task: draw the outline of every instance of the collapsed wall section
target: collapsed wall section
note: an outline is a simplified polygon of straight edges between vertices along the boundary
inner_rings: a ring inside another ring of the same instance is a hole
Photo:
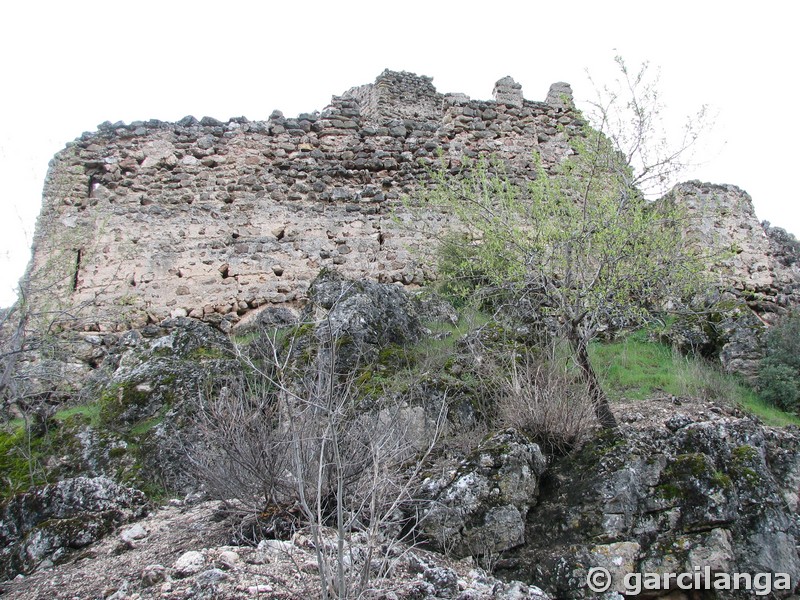
[[[33,302],[52,300],[75,315],[84,306],[81,328],[92,330],[122,329],[180,315],[201,318],[226,330],[242,318],[266,306],[302,303],[311,280],[325,267],[335,267],[347,276],[417,286],[435,276],[430,266],[431,233],[448,225],[448,215],[429,212],[425,234],[417,227],[401,199],[412,198],[425,186],[432,166],[440,164],[456,171],[466,159],[490,154],[506,162],[510,178],[523,181],[530,177],[535,150],[549,167],[571,152],[567,138],[584,124],[579,113],[561,95],[552,103],[526,101],[515,82],[506,77],[497,84],[511,89],[511,97],[496,93],[494,101],[474,101],[462,94],[438,94],[429,78],[386,71],[372,84],[349,90],[322,111],[287,119],[276,110],[267,121],[196,119],[188,117],[174,124],[157,121],[105,124],[71,143],[53,159],[45,184],[43,207],[36,234],[30,286]]]
[[[800,266],[797,262],[800,248],[786,232],[766,226],[757,219],[750,194],[733,185],[704,183],[699,181],[689,181],[675,186],[667,196],[687,208],[689,220],[689,237],[702,246],[708,254],[714,272],[723,286],[743,298],[762,320],[771,324],[789,307],[800,304]]]

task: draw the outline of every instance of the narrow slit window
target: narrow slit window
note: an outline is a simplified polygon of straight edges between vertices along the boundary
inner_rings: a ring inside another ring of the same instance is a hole
[[[71,287],[71,291],[76,291],[78,287],[79,281],[79,274],[81,266],[82,254],[82,249],[76,249],[75,262],[74,270]]]

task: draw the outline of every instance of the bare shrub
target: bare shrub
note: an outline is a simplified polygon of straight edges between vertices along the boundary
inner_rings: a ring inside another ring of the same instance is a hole
[[[413,536],[413,526],[402,517],[416,501],[422,466],[435,445],[444,422],[444,402],[437,419],[426,418],[424,407],[408,396],[362,392],[356,384],[358,371],[342,373],[337,370],[337,340],[331,337],[315,348],[316,358],[311,361],[294,361],[294,339],[275,334],[260,341],[257,357],[240,352],[245,374],[226,383],[219,393],[203,399],[196,420],[201,442],[190,458],[210,492],[224,500],[243,517],[240,534],[254,541],[260,537],[286,537],[299,527],[308,535],[316,554],[322,598],[356,598],[375,589],[402,551],[399,544]]]
[[[498,408],[500,419],[503,423],[524,432],[537,442],[548,452],[563,453],[583,442],[595,426],[595,421],[591,397],[585,384],[577,378],[569,362],[559,359],[555,345],[547,357],[538,357],[526,352],[511,362],[509,370],[500,382]]]
[[[213,497],[232,502],[229,509],[242,516],[236,536],[239,540],[256,541],[263,537],[287,538],[292,532],[290,525],[294,495],[294,488],[286,476],[289,471],[289,437],[279,418],[277,395],[263,382],[253,377],[241,376],[228,381],[215,395],[205,397],[194,418],[199,441],[190,451],[189,457],[200,479]]]

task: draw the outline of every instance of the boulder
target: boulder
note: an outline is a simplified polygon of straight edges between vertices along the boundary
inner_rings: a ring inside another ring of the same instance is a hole
[[[202,322],[189,318],[177,318],[164,321],[160,325],[127,332],[119,340],[115,348],[116,360],[96,376],[91,392],[100,403],[100,420],[104,428],[133,440],[138,450],[137,459],[141,469],[137,477],[146,485],[175,492],[188,492],[195,488],[195,483],[187,464],[187,451],[195,444],[196,431],[191,418],[201,398],[222,386],[240,370],[233,345],[228,336]],[[93,445],[86,452],[97,454]]]
[[[539,447],[511,428],[491,436],[454,469],[439,477],[432,477],[425,481],[424,489],[429,500],[420,523],[420,529],[433,547],[459,557],[469,556],[490,557],[525,543],[525,523],[530,507],[535,504],[539,488],[539,478],[546,470],[546,460]]]
[[[581,598],[593,596],[585,586],[589,568],[604,567],[614,575],[614,591],[621,592],[625,573],[694,572],[695,567],[730,573],[788,573],[794,582],[800,575],[800,561],[796,547],[800,534],[796,520],[798,479],[800,475],[800,436],[797,431],[768,428],[751,419],[711,414],[653,425],[626,426],[619,432],[603,432],[577,452],[555,462],[541,490],[538,503],[529,511],[526,530],[526,544],[505,554],[498,572],[504,577],[535,582],[556,597]],[[725,598],[750,598],[752,592],[730,591]]]
[[[189,318],[176,318],[164,321],[161,325],[127,332],[119,342],[119,357],[111,376],[98,386],[102,405],[102,415],[105,422],[118,427],[134,424],[155,416],[160,412],[198,394],[204,382],[215,372],[222,372],[232,364],[233,347],[227,336],[206,324]]]
[[[309,302],[301,317],[301,323],[313,323],[313,339],[304,341],[305,349],[322,350],[325,355],[335,347],[337,367],[342,371],[348,371],[357,365],[372,362],[377,358],[381,349],[391,345],[403,345],[417,341],[423,332],[412,301],[401,287],[364,280],[348,280],[334,270],[324,270],[309,288]]]
[[[205,569],[205,558],[201,552],[197,551],[187,551],[178,558],[174,565],[174,572],[177,577],[185,577],[196,574]]]
[[[109,534],[122,524],[143,516],[148,505],[144,494],[136,489],[121,486],[104,477],[90,478],[78,477],[35,488],[13,497],[0,506],[0,578],[9,579],[20,573],[29,573],[38,567],[63,562],[72,551],[83,548]]]
[[[742,298],[734,298],[732,294],[728,294],[726,298],[692,313],[685,313],[677,316],[661,334],[661,341],[669,344],[688,354],[698,354],[706,358],[718,360],[727,372],[737,373],[750,380],[754,380],[757,376],[760,362],[765,354],[764,334],[766,330],[766,323]]]

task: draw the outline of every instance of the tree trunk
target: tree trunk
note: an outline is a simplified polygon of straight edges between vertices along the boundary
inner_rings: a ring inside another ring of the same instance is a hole
[[[601,385],[591,364],[588,352],[588,347],[585,341],[581,339],[579,335],[573,333],[569,338],[584,382],[587,386],[594,409],[599,422],[604,429],[614,429],[619,426],[610,408],[608,399]]]

